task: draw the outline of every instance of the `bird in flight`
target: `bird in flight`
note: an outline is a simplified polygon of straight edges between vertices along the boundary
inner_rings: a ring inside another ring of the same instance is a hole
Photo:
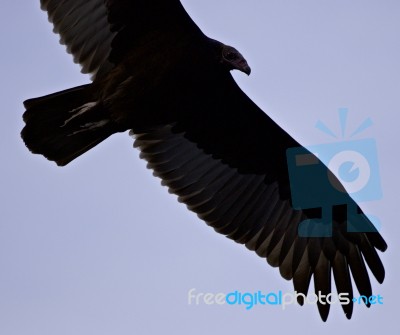
[[[373,294],[367,266],[380,284],[384,281],[385,271],[377,251],[385,251],[388,246],[367,218],[362,215],[365,231],[350,230],[351,222],[346,204],[333,206],[331,210],[330,234],[311,234],[299,234],[299,227],[302,222],[321,217],[321,210],[317,208],[294,208],[291,199],[291,189],[286,154],[288,149],[301,146],[257,106],[237,85],[231,74],[231,70],[238,70],[250,76],[251,69],[242,54],[233,47],[207,37],[193,21],[178,0],[41,0],[41,4],[68,51],[82,67],[82,72],[91,74],[92,83],[23,102],[26,108],[23,118],[26,124],[21,134],[26,146],[34,153],[40,154],[62,166],[67,164],[115,133],[129,130],[134,139],[134,147],[138,148],[154,174],[191,210],[216,231],[254,251],[271,265],[278,268],[283,278],[293,281],[295,291],[306,296],[312,279],[314,283],[315,293],[326,296],[332,292],[332,276],[338,294],[345,294],[348,298],[342,307],[347,318],[351,318],[353,311],[353,281],[361,296],[369,297]],[[331,305],[319,300],[317,304],[321,318],[326,321]],[[298,295],[298,303],[305,304],[304,296]],[[348,204],[357,206],[346,193]],[[322,165],[331,179],[335,179],[326,167]]]

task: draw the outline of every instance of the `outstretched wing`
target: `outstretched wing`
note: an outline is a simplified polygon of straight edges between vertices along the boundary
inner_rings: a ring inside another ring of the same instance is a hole
[[[299,222],[316,215],[311,211],[294,210],[291,205],[286,150],[299,145],[240,90],[229,73],[215,72],[214,78],[204,81],[197,79],[195,92],[188,84],[186,93],[182,87],[182,104],[186,108],[177,114],[175,121],[167,125],[151,127],[135,133],[135,146],[141,150],[141,157],[148,161],[148,166],[174,194],[203,220],[217,231],[255,251],[260,256],[266,258],[269,264],[280,269],[281,274],[284,278],[293,280],[295,290],[300,293],[307,294],[310,282],[313,277],[316,291],[326,295],[331,292],[331,273],[333,273],[338,293],[347,293],[350,300],[343,308],[348,318],[352,316],[353,304],[352,276],[361,295],[370,296],[372,291],[365,261],[379,282],[384,280],[384,269],[375,249],[384,251],[387,245],[369,221],[365,220],[368,233],[347,233],[346,208],[340,207],[333,210],[333,237],[300,237],[298,232]],[[326,321],[329,311],[329,305],[318,304],[321,317]],[[301,305],[304,299],[298,298]]]
[[[60,43],[67,46],[67,51],[73,55],[75,62],[81,64],[83,73],[89,73],[93,76],[100,76],[110,70],[115,63],[119,61],[127,49],[134,46],[134,40],[146,34],[151,30],[164,30],[176,25],[194,32],[199,33],[200,31],[190,18],[178,0],[52,0],[41,0],[41,6],[43,10],[47,11],[49,20],[54,26],[54,32],[60,35]],[[130,43],[126,44],[127,38]]]

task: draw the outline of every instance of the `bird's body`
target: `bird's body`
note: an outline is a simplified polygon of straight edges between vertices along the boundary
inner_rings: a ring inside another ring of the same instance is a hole
[[[284,279],[293,279],[295,289],[300,293],[307,293],[311,278],[314,278],[315,290],[328,295],[331,291],[331,273],[333,273],[338,292],[353,297],[351,274],[361,295],[373,294],[365,262],[380,283],[384,278],[384,268],[375,249],[386,250],[385,242],[366,217],[361,217],[366,231],[349,232],[348,228],[352,226],[352,217],[347,211],[346,204],[357,207],[349,196],[345,205],[333,207],[331,235],[315,237],[299,235],[299,224],[304,220],[321,216],[321,210],[292,208],[290,197],[291,193],[286,156],[287,149],[300,145],[250,100],[236,84],[230,73],[234,68],[250,75],[250,68],[242,55],[235,49],[205,36],[189,17],[178,0],[87,0],[42,0],[42,5],[76,61],[82,64],[84,72],[92,73],[93,83],[24,102],[27,109],[24,115],[26,125],[21,134],[31,152],[41,154],[60,165],[65,165],[116,132],[131,130],[142,156],[164,185],[203,220],[217,231],[253,250],[272,265],[278,267]],[[329,311],[329,304],[318,303],[318,307],[322,318],[326,321]],[[353,305],[352,301],[342,306],[348,318],[352,315]],[[327,178],[332,173],[326,168]]]

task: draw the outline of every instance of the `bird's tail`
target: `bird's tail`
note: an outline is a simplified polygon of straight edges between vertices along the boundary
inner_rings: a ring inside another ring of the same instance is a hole
[[[91,92],[91,85],[84,85],[46,96],[25,101],[24,105],[26,109],[23,118],[26,124],[21,133],[21,135],[27,147],[34,153],[41,154],[50,160],[54,161],[62,167],[92,148],[119,130],[116,125],[110,119],[106,109],[101,103],[98,103]]]

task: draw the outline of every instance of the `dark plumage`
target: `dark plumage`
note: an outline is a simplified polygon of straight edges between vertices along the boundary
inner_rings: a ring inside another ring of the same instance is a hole
[[[298,292],[306,294],[313,277],[316,292],[330,293],[332,272],[338,293],[346,293],[353,298],[352,277],[360,294],[370,296],[372,292],[366,263],[380,284],[384,279],[384,269],[376,250],[384,251],[387,247],[383,239],[368,220],[364,217],[365,232],[351,233],[347,231],[347,206],[336,206],[333,210],[333,237],[299,237],[298,228],[300,221],[319,216],[320,210],[295,210],[291,205],[286,150],[300,145],[252,102],[239,88],[230,74],[230,70],[237,69],[249,75],[251,70],[243,56],[235,49],[205,36],[186,13],[179,0],[41,0],[42,6],[67,49],[82,66],[83,72],[92,74],[93,83],[25,102],[23,140],[32,152],[41,154],[60,165],[65,165],[116,132],[130,130],[135,139],[135,146],[141,150],[141,157],[148,161],[148,166],[172,192],[204,221],[218,232],[253,250],[281,272],[284,279],[293,279],[294,287]],[[329,305],[317,304],[323,321],[328,317]],[[354,304],[350,302],[342,306],[347,317],[351,318]]]

